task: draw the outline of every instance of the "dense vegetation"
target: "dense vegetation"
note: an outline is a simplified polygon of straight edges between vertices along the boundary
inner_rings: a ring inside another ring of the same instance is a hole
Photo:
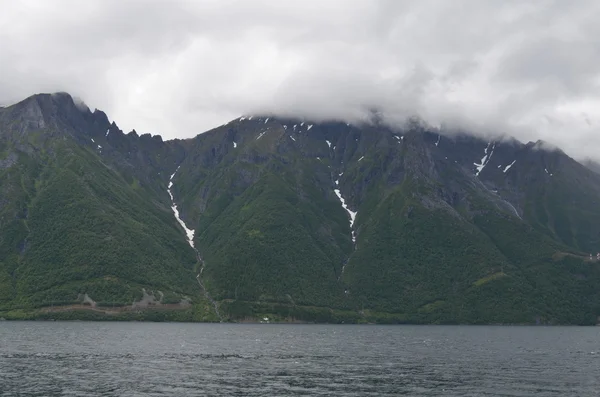
[[[397,132],[378,125],[354,126],[338,123],[309,124],[302,121],[260,117],[236,120],[191,140],[164,142],[159,138],[122,132],[102,114],[75,107],[68,96],[40,96],[0,111],[0,318],[151,320],[156,321],[218,321],[212,298],[226,321],[254,320],[353,323],[550,323],[595,324],[600,314],[600,263],[587,258],[600,245],[600,178],[560,152],[543,152],[526,145],[498,144],[492,162],[476,177],[472,167],[489,144],[474,138],[447,140],[415,124]],[[174,217],[166,188],[175,170],[172,189],[182,217],[195,232],[194,242],[203,261],[198,261]],[[358,212],[353,228],[334,190],[338,188],[350,210]],[[152,305],[141,308],[132,303],[150,298]],[[509,174],[503,171],[516,158]]]
[[[0,187],[3,199],[0,214],[2,229],[0,240],[0,308],[12,309],[76,303],[81,302],[81,296],[86,293],[99,305],[125,305],[141,298],[143,288],[161,292],[170,300],[197,297],[200,293],[193,270],[196,265],[195,255],[186,244],[168,206],[158,206],[148,199],[149,192],[137,184],[130,184],[116,171],[105,164],[93,148],[83,147],[68,139],[57,139],[38,144],[35,139],[37,133],[32,133],[27,141],[11,141],[10,137],[3,136],[4,157],[17,154],[19,160],[13,165],[0,170]]]

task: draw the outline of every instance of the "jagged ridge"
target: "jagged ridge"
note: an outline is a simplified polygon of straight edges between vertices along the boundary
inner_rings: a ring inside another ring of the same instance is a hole
[[[163,141],[159,136],[125,134],[101,112],[76,104],[67,94],[35,96],[0,112],[0,190],[0,220],[3,226],[0,244],[0,310],[35,308],[53,302],[76,303],[80,296],[123,304],[142,297],[142,290],[167,292],[171,300],[192,299],[194,309],[187,309],[185,319],[219,317],[232,319],[250,317],[300,318],[326,321],[465,322],[529,322],[594,323],[600,309],[598,263],[588,260],[590,252],[598,250],[600,177],[559,151],[506,139],[486,141],[467,135],[449,136],[416,122],[395,130],[377,123],[357,125],[335,122],[320,123],[274,117],[246,116],[188,140]],[[171,209],[176,201],[179,220],[195,233],[187,236]],[[60,235],[51,232],[64,222]],[[101,253],[110,246],[109,258]]]

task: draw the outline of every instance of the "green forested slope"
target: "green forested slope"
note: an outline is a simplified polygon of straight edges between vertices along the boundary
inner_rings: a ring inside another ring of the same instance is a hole
[[[17,159],[11,166],[0,169],[0,187],[3,199],[0,214],[2,233],[0,240],[0,307],[15,308],[81,302],[79,294],[87,294],[98,303],[129,304],[142,296],[142,289],[159,290],[173,301],[180,301],[183,295],[194,297],[200,293],[192,270],[196,265],[195,255],[183,239],[168,205],[157,205],[158,199],[152,200],[152,191],[136,183],[129,183],[117,172],[106,165],[96,151],[88,147],[83,147],[67,136],[39,143],[31,140],[31,135],[17,141],[5,138],[3,156]]]
[[[0,112],[0,316],[27,317],[216,320],[216,306],[224,320],[258,319],[352,322],[480,323],[555,323],[594,324],[600,314],[600,263],[588,260],[589,252],[599,251],[600,178],[561,152],[510,142],[489,143],[473,137],[444,138],[415,122],[395,131],[379,124],[353,125],[338,122],[316,123],[270,117],[240,118],[190,140],[168,141],[135,133],[124,134],[102,113],[75,106],[71,98],[64,94],[34,97]],[[199,261],[172,213],[167,187],[174,172],[172,192],[186,226],[195,230],[194,243],[203,261]],[[69,307],[91,298],[98,307],[125,307],[127,315]],[[132,303],[151,298],[163,309],[148,314]],[[358,213],[353,226],[334,189],[338,189],[349,209]],[[483,169],[474,171],[484,152],[497,150]],[[49,305],[60,309],[44,312]]]

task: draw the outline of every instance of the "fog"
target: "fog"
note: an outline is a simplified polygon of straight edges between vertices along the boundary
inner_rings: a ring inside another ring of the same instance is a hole
[[[305,0],[298,2],[277,0],[133,1],[94,0],[20,1],[0,0],[0,104],[10,104],[38,92],[65,91],[84,100],[88,106],[104,110],[122,129],[161,135],[165,138],[190,137],[244,114],[268,113],[317,119],[339,119],[354,121],[365,117],[370,109],[378,109],[390,124],[402,123],[406,117],[417,116],[430,123],[465,128],[475,134],[510,134],[523,141],[543,139],[578,158],[589,156],[600,160],[600,87],[600,2],[592,0],[556,1],[497,1]]]

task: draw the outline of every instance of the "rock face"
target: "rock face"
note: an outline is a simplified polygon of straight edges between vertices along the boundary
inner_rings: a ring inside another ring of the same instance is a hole
[[[83,295],[96,306],[145,302],[160,295],[160,302],[189,302],[216,310],[220,318],[304,317],[315,321],[382,321],[459,323],[594,323],[600,312],[600,265],[588,255],[600,251],[600,175],[542,142],[524,144],[508,138],[489,140],[427,128],[415,121],[395,130],[376,123],[361,125],[261,116],[243,117],[189,140],[164,141],[158,136],[123,132],[102,113],[77,104],[66,94],[35,96],[0,112],[0,310],[78,303]],[[180,223],[194,231],[190,245]],[[170,208],[177,207],[178,221]]]

